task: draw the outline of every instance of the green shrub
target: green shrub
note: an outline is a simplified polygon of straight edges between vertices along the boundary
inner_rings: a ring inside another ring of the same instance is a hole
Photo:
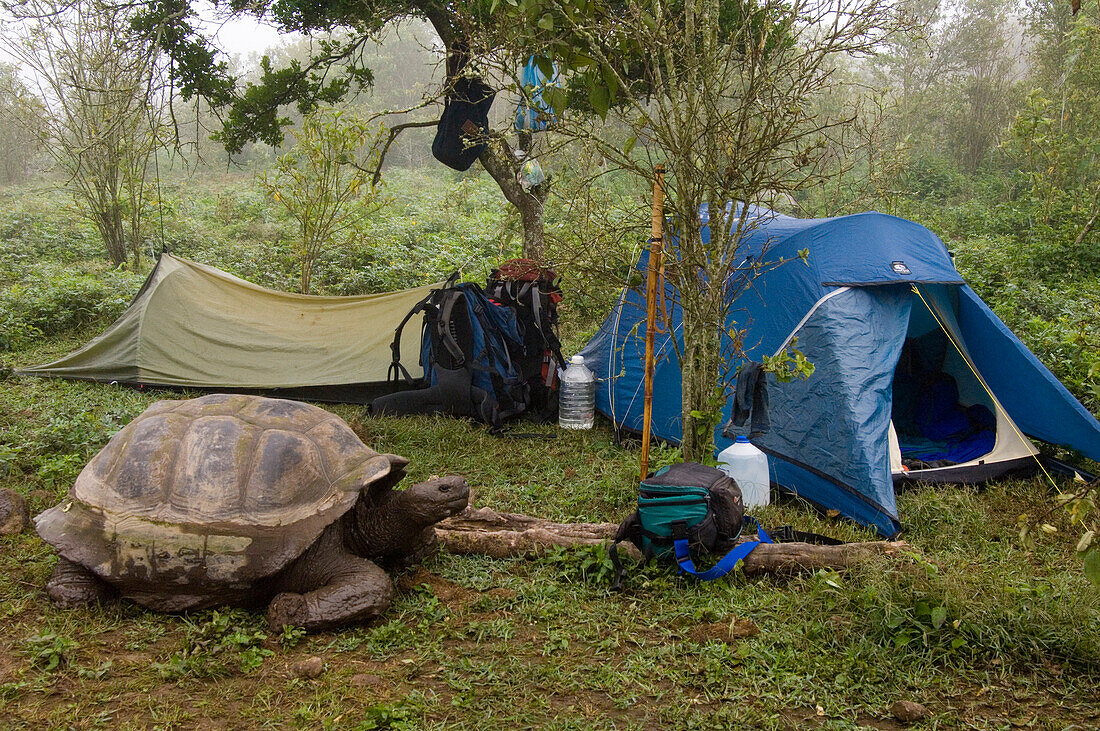
[[[68,263],[90,260],[106,260],[105,248],[94,226],[82,216],[70,197],[63,192],[52,188],[28,187],[2,196],[0,210],[0,285],[11,283],[11,277],[28,268],[33,268],[45,261],[56,261]]]
[[[109,324],[123,312],[145,278],[138,274],[117,270],[91,271],[76,269],[49,262],[44,262],[25,272],[22,282],[10,284],[0,291],[0,350],[14,350],[22,348],[39,335],[53,336],[73,330]]]

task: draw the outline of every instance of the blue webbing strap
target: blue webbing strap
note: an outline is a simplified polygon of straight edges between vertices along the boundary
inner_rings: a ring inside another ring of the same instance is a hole
[[[694,566],[690,556],[688,539],[678,539],[673,542],[677,561],[681,572],[691,574],[704,581],[710,581],[724,576],[733,570],[738,562],[744,559],[761,543],[774,543],[762,527],[753,520],[757,528],[759,541],[748,541],[738,544],[713,567],[703,572],[698,572]]]

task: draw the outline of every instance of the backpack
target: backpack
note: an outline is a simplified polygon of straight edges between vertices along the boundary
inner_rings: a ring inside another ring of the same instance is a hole
[[[625,572],[616,548],[619,543],[630,540],[647,559],[674,559],[681,571],[704,581],[717,579],[729,573],[761,543],[802,541],[822,545],[841,545],[841,541],[817,534],[793,530],[789,525],[766,532],[754,518],[745,515],[741,492],[735,481],[720,470],[696,463],[689,462],[671,465],[656,472],[639,483],[638,509],[620,525],[609,551],[615,570],[613,590],[621,590]],[[696,568],[693,556],[725,552],[709,570],[701,571]],[[757,540],[736,543],[746,525],[757,529]]]
[[[529,398],[528,413],[539,420],[550,421],[556,420],[559,388],[558,373],[565,365],[557,332],[558,318],[557,305],[562,301],[563,295],[556,272],[528,259],[511,259],[493,269],[487,281],[485,291],[490,299],[511,309],[516,313],[523,337],[523,347],[514,357],[521,375],[527,385]]]
[[[391,415],[434,413],[471,417],[500,429],[503,420],[523,412],[528,402],[527,386],[512,355],[522,348],[523,336],[514,311],[489,299],[478,285],[473,283],[455,283],[456,273],[439,289],[434,290],[411,310],[397,327],[391,349],[393,357],[387,378],[396,388],[406,388],[373,400],[370,407],[373,413]],[[414,379],[401,362],[400,342],[404,325],[418,313],[423,313],[423,334],[419,361],[425,373],[421,379]]]
[[[496,93],[480,79],[460,76],[454,80],[452,88],[445,97],[445,106],[437,127],[437,131],[432,144],[432,154],[439,161],[458,171],[466,171],[487,147],[485,140],[489,128],[488,113]]]

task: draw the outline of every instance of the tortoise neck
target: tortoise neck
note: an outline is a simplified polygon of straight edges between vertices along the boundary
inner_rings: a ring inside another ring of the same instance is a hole
[[[414,512],[403,508],[404,492],[388,492],[379,499],[371,500],[365,495],[361,495],[353,509],[346,514],[344,519],[346,548],[356,555],[368,558],[382,557],[395,551],[406,550],[426,527],[416,521]]]

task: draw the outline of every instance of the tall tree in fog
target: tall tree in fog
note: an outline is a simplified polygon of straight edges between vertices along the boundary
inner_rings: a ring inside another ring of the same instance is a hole
[[[975,172],[990,150],[998,144],[1002,133],[1012,114],[1012,87],[1021,75],[1017,55],[1021,37],[1021,28],[1014,15],[1015,3],[1010,0],[963,0],[955,9],[956,15],[947,29],[948,37],[946,47],[950,72],[948,79],[959,100],[949,131],[956,157],[967,172]]]
[[[76,201],[98,229],[112,264],[123,264],[129,255],[136,266],[139,262],[143,239],[142,219],[147,205],[147,180],[155,151],[160,143],[161,114],[157,86],[157,50],[136,40],[129,29],[133,14],[128,6],[97,0],[27,0],[15,7],[21,21],[2,37],[5,48],[33,79],[36,94],[44,112],[41,123],[31,129],[63,175]]]
[[[1011,119],[1015,85],[1022,72],[1019,61],[1021,26],[1015,19],[1012,0],[961,0],[952,6],[935,0],[907,0],[906,7],[918,31],[891,39],[880,52],[876,65],[884,84],[897,103],[896,136],[911,145],[916,156],[938,156],[952,161],[961,169],[974,173],[999,142],[1006,126]]]
[[[1100,256],[1096,252],[1097,231],[1100,227],[1100,16],[1095,6],[1083,7],[1077,16],[1067,20],[1061,9],[1045,4],[1037,5],[1038,19],[1050,18],[1051,24],[1033,23],[1038,63],[1032,80],[1033,87],[1011,126],[1009,148],[1021,165],[1031,186],[1031,198],[1037,205],[1042,225],[1055,230],[1067,227],[1073,243],[1064,257],[1066,267],[1090,269],[1089,274],[1095,275],[1100,268]]]
[[[17,68],[7,64],[0,64],[0,185],[20,182],[26,178],[38,149],[38,140],[32,130],[42,124],[42,105],[19,77]]]

